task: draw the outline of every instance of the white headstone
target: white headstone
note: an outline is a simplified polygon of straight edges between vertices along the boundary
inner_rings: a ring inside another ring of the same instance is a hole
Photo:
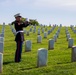
[[[47,38],[47,32],[44,32],[44,38]]]
[[[54,49],[54,40],[52,39],[50,39],[48,43],[48,50],[53,49]]]
[[[0,42],[4,42],[4,37],[0,37]]]
[[[40,30],[38,30],[38,35],[40,35]]]
[[[67,32],[66,30],[66,37],[67,35],[68,34],[69,34],[68,30]]]
[[[50,29],[49,31],[48,29],[48,36],[51,32]]]
[[[0,42],[0,53],[3,53],[4,47],[4,43],[2,42]]]
[[[42,38],[39,34],[37,38],[37,43],[41,43],[42,42]]]
[[[58,39],[59,36],[59,32],[56,34]]]
[[[16,32],[13,28],[12,31],[15,36],[16,34]]]
[[[57,37],[59,37],[59,33],[61,32],[57,31],[56,34]]]
[[[72,48],[74,40],[71,38],[69,38],[68,43],[68,48]]]
[[[67,34],[67,42],[69,40],[70,36],[70,34]]]
[[[4,33],[3,35],[1,32],[0,37],[4,37]]]
[[[32,32],[32,28],[30,28],[30,32]]]
[[[3,29],[1,33],[4,34],[4,30]]]
[[[76,46],[73,46],[72,49],[72,62],[76,62]]]
[[[0,53],[0,73],[2,73],[3,69],[3,55],[4,54]]]
[[[74,30],[74,33],[76,33],[76,30]]]
[[[36,26],[34,26],[34,29],[36,29]]]
[[[26,34],[28,37],[30,33],[29,32],[28,30],[26,33]]]
[[[44,33],[44,28],[42,28],[42,33]]]
[[[39,50],[38,48],[38,56],[37,63],[37,67],[40,67],[48,65],[47,64],[47,62],[48,52],[49,51],[44,48],[40,48]]]
[[[55,43],[57,40],[57,35],[53,35],[55,36],[53,38]]]
[[[36,29],[34,29],[33,32],[34,34],[36,31]]]
[[[32,42],[30,40],[26,40],[25,45],[25,52],[31,51],[32,47]]]

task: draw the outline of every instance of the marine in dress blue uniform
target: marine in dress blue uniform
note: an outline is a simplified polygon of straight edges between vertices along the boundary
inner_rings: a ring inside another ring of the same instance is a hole
[[[20,14],[18,14],[14,15],[14,16],[16,20],[13,22],[12,21],[12,25],[14,25],[16,32],[16,38],[15,36],[16,45],[17,49],[16,47],[15,58],[15,62],[20,62],[21,60],[22,47],[22,46],[24,39],[24,35],[23,28],[29,26],[29,22],[28,21],[24,22],[21,21],[21,17]]]

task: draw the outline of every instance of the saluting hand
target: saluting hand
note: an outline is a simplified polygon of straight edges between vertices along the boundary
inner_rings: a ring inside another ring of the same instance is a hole
[[[29,24],[29,22],[27,21],[25,21],[25,24]]]

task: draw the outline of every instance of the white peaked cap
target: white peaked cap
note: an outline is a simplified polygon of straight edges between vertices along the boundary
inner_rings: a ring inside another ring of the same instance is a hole
[[[16,17],[20,16],[21,17],[20,13],[17,14],[13,16]]]

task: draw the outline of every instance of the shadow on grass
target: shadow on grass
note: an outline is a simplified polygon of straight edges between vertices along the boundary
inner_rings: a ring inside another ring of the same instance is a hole
[[[6,65],[12,63],[16,63],[14,61],[10,61],[8,62],[3,62],[3,65]]]
[[[56,63],[59,64],[68,64],[73,62],[58,62],[60,63]]]
[[[19,69],[23,71],[24,70],[29,70],[39,68],[37,67],[28,67],[30,68],[25,68]]]

